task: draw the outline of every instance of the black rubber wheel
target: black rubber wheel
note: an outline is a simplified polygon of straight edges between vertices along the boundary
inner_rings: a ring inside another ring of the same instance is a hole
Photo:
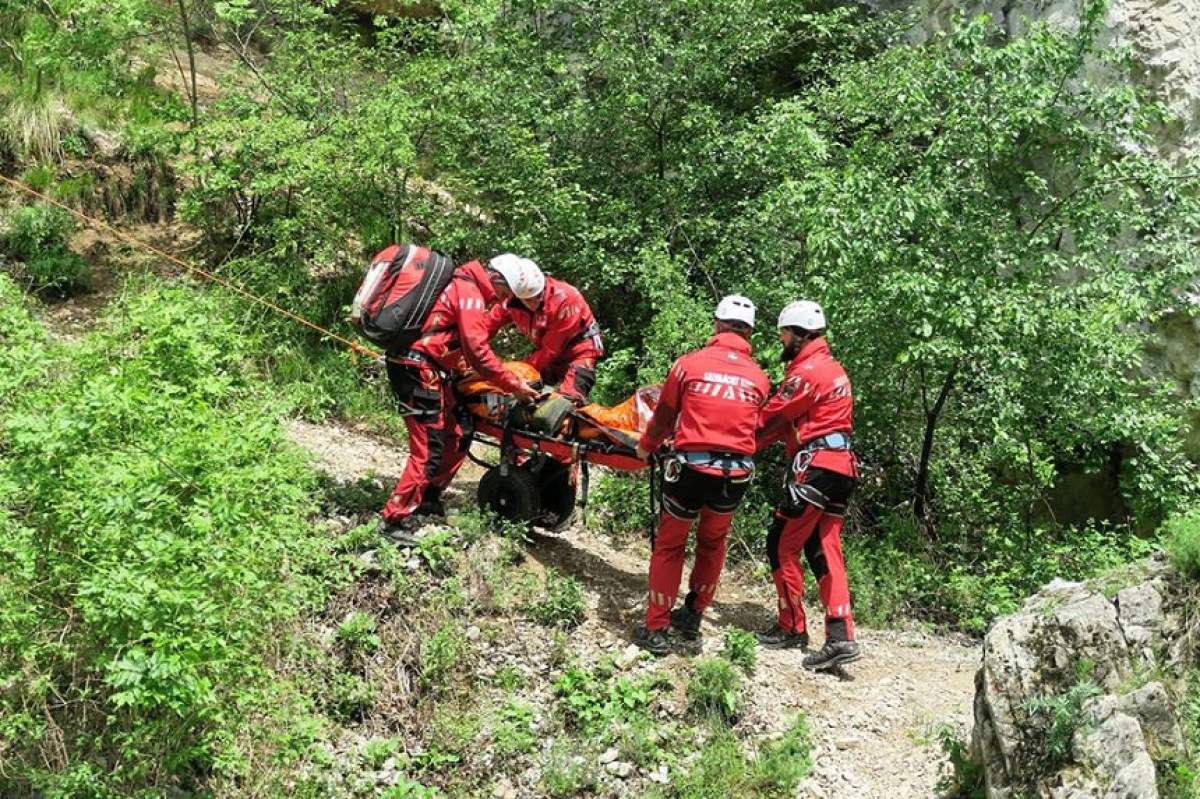
[[[572,521],[576,504],[576,487],[572,479],[570,467],[554,459],[547,459],[538,471],[537,481],[539,493],[541,512],[537,520],[538,524],[549,530],[557,532],[568,526]]]
[[[538,484],[534,476],[528,470],[510,465],[501,464],[488,470],[479,483],[477,500],[480,507],[491,511],[504,518],[516,521],[533,522],[541,510]]]

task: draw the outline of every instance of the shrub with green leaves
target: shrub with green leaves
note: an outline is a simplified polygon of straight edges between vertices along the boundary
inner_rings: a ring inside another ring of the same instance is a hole
[[[1172,517],[1163,525],[1164,542],[1172,563],[1179,571],[1190,578],[1200,580],[1200,509],[1195,509],[1185,513]]]
[[[51,291],[63,293],[85,285],[87,277],[87,265],[80,256],[68,249],[68,242],[76,227],[73,217],[64,210],[48,204],[37,204],[18,208],[10,214],[0,238],[0,252],[23,263],[21,272],[34,291]]]
[[[561,574],[552,568],[547,570],[541,598],[529,607],[528,611],[531,618],[544,625],[564,629],[570,629],[577,626],[584,620],[586,611],[586,601],[582,584],[572,576]]]
[[[591,670],[576,666],[568,667],[554,685],[554,691],[565,725],[569,728],[606,741],[611,740],[619,725],[629,723],[645,716],[651,706],[658,691],[666,685],[663,675],[656,673],[637,678],[615,675],[611,665],[601,663]]]
[[[779,738],[765,742],[757,751],[752,772],[753,795],[768,797],[789,797],[795,795],[797,786],[809,773],[813,764],[813,744],[811,732],[806,718],[801,713],[793,719],[784,733]]]
[[[798,785],[812,768],[812,742],[807,723],[803,716],[798,716],[780,738],[763,743],[755,756],[749,756],[733,732],[723,725],[715,725],[711,728],[694,764],[675,773],[673,783],[675,795],[683,799],[708,799],[712,797],[750,796],[777,799],[794,796]]]
[[[1041,760],[1045,773],[1052,773],[1069,760],[1074,736],[1077,730],[1089,723],[1083,712],[1083,706],[1089,700],[1101,694],[1101,689],[1090,677],[1095,664],[1085,660],[1076,665],[1076,681],[1062,692],[1034,697],[1028,701],[1027,708],[1038,722],[1038,730],[1041,736],[1040,749]]]
[[[450,689],[453,675],[462,668],[462,659],[469,653],[470,645],[460,620],[455,618],[450,618],[445,621],[439,629],[422,640],[420,646],[421,665],[420,672],[420,681],[422,686],[434,693],[445,693]]]
[[[726,630],[723,643],[722,656],[730,662],[742,669],[745,674],[752,675],[755,671],[757,655],[757,642],[753,633],[736,627],[732,627]]]
[[[502,704],[494,713],[492,723],[491,736],[495,752],[502,757],[532,753],[536,748],[538,740],[533,726],[534,720],[532,707],[526,703],[513,700],[509,700]]]
[[[342,621],[337,630],[337,640],[352,654],[371,654],[378,650],[380,645],[380,640],[375,619],[362,611],[353,611]]]
[[[694,712],[703,716],[713,716],[727,722],[733,721],[737,714],[740,701],[740,677],[727,659],[717,657],[699,659],[695,661],[693,674],[688,684],[686,691],[690,707]]]
[[[212,295],[148,285],[142,293],[121,300],[116,312],[66,360],[57,360],[44,379],[5,401],[0,460],[0,559],[11,565],[0,578],[0,683],[0,733],[9,743],[1,793],[19,795],[66,765],[104,764],[99,780],[113,791],[186,785],[190,775],[237,766],[235,738],[253,734],[241,709],[267,685],[266,658],[281,625],[322,598],[321,582],[312,577],[326,560],[328,542],[307,525],[314,479],[299,455],[286,445],[270,409],[253,395],[243,377],[244,338],[228,318],[228,304]],[[13,385],[12,366],[0,355],[0,383]]]

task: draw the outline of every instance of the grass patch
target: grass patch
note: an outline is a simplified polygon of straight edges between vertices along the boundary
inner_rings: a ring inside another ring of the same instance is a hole
[[[1200,508],[1170,518],[1163,526],[1163,532],[1166,548],[1172,563],[1182,574],[1191,579],[1200,579]]]
[[[730,662],[723,658],[703,658],[695,661],[693,674],[686,690],[687,696],[691,710],[703,717],[712,716],[730,724],[737,716],[740,700],[740,678]]]

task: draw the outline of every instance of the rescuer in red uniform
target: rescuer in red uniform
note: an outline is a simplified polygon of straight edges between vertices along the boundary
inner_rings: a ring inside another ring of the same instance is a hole
[[[805,658],[802,665],[813,670],[828,669],[860,658],[860,646],[855,642],[848,583],[840,537],[848,501],[858,480],[858,465],[851,447],[853,401],[850,382],[841,364],[833,358],[823,333],[827,326],[822,308],[812,301],[796,301],[783,308],[778,321],[784,361],[788,364],[786,376],[778,391],[763,407],[758,437],[760,449],[782,438],[791,464],[783,501],[777,509],[767,541],[767,553],[778,596],[777,624],[757,638],[767,648],[807,648],[809,639],[802,601],[804,578],[799,556],[802,549],[818,581],[820,597],[826,611],[826,642],[821,649]]]
[[[647,458],[669,437],[673,437],[672,452],[664,460],[661,512],[649,568],[649,591],[645,623],[633,636],[637,645],[659,656],[670,651],[667,629],[673,626],[685,640],[699,640],[701,616],[713,599],[725,560],[726,538],[736,510],[753,476],[753,455],[760,407],[769,391],[769,380],[752,358],[749,337],[756,309],[750,300],[736,295],[723,298],[715,313],[715,334],[703,348],[678,359],[670,370],[655,411],[638,444],[638,457]],[[684,604],[673,611],[682,576],[688,532],[699,517],[695,559]]]
[[[405,352],[389,353],[387,368],[392,389],[404,411],[409,438],[409,457],[403,473],[381,515],[381,532],[402,544],[413,544],[413,539],[404,532],[406,521],[415,514],[442,514],[440,496],[462,464],[469,444],[455,414],[457,402],[453,390],[455,379],[470,371],[479,374],[526,402],[539,393],[519,377],[505,368],[490,346],[487,322],[487,307],[498,298],[493,284],[506,282],[494,265],[504,265],[517,256],[506,254],[493,259],[486,268],[476,259],[457,268],[453,278],[434,304],[422,328],[422,336]]]
[[[519,264],[504,263],[508,286],[497,290],[500,300],[488,313],[489,337],[511,322],[534,345],[534,352],[524,360],[538,370],[544,383],[559,386],[559,392],[580,404],[585,403],[595,380],[595,366],[604,352],[599,328],[592,311],[580,292],[568,283],[545,275],[531,259],[521,259]]]

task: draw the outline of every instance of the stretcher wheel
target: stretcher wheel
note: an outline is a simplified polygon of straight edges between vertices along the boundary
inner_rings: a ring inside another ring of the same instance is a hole
[[[479,484],[477,499],[479,506],[491,511],[504,518],[516,521],[533,521],[540,512],[540,493],[536,478],[528,470],[505,464],[490,468],[483,476]]]
[[[571,470],[568,466],[554,459],[547,459],[538,471],[538,486],[541,511],[538,522],[547,529],[557,532],[569,525],[572,520],[576,502],[576,488],[572,479]]]

